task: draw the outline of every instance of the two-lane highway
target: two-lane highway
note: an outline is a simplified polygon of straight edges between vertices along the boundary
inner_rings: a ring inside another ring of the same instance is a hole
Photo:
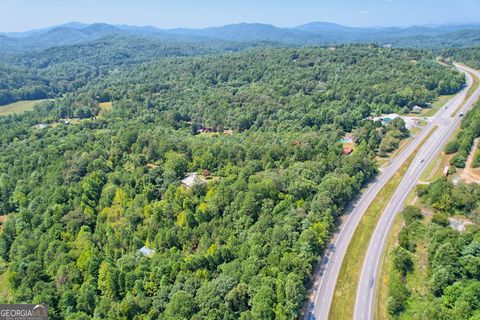
[[[377,286],[377,279],[379,268],[381,268],[381,258],[388,234],[397,214],[406,207],[404,204],[406,199],[431,161],[438,155],[455,132],[461,122],[461,118],[460,114],[464,113],[473,106],[480,96],[480,89],[479,87],[455,115],[456,108],[449,107],[443,112],[441,117],[437,117],[432,124],[438,126],[438,130],[430,137],[421,148],[415,158],[395,192],[380,219],[372,236],[370,243],[364,262],[357,291],[354,315],[354,320],[369,320],[374,319],[375,291]],[[472,84],[472,78],[467,72],[478,74],[475,70],[458,65],[457,68],[467,73],[468,83]]]
[[[435,125],[439,123],[450,122],[449,118],[453,110],[460,106],[465,99],[468,90],[472,84],[471,77],[468,80],[468,86],[448,102],[422,130],[416,135],[408,146],[383,170],[376,180],[369,184],[360,198],[351,205],[346,214],[346,218],[339,228],[327,250],[317,270],[315,271],[313,288],[307,308],[305,318],[311,320],[324,320],[328,318],[336,283],[345,253],[355,230],[360,222],[363,215],[378,193],[401,166],[418,147]]]

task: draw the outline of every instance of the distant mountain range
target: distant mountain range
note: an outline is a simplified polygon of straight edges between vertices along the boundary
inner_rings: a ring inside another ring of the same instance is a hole
[[[286,45],[321,45],[354,42],[375,42],[381,44],[390,44],[396,46],[424,46],[429,43],[432,47],[445,45],[457,47],[480,44],[480,24],[449,25],[431,26],[413,26],[405,28],[393,27],[364,28],[350,27],[332,23],[320,22],[315,22],[292,28],[281,28],[266,24],[250,23],[235,24],[201,29],[161,29],[151,26],[142,27],[123,25],[113,25],[101,23],[85,24],[78,22],[71,22],[66,24],[47,28],[23,32],[7,33],[0,33],[0,53],[9,53],[19,51],[42,49],[57,46],[75,44],[97,39],[114,34],[155,38],[162,40],[195,41],[206,41],[219,40],[239,42],[259,42],[274,43]]]

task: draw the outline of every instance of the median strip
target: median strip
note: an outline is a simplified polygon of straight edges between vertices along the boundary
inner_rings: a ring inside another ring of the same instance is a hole
[[[419,150],[435,131],[439,127],[434,127],[422,141],[409,158],[404,162],[400,168],[380,191],[368,208],[361,220],[355,231],[345,254],[337,281],[329,315],[329,319],[352,319],[354,310],[357,286],[365,255],[369,245],[371,237],[376,226],[389,201]]]

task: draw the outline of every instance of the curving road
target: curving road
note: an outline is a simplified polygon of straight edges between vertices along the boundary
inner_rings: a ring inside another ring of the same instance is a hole
[[[478,88],[465,104],[461,108],[457,115],[453,116],[455,110],[454,106],[449,107],[442,112],[440,117],[437,117],[433,123],[438,125],[438,129],[425,143],[419,151],[391,199],[384,212],[374,232],[366,255],[359,282],[356,299],[354,315],[354,320],[359,320],[374,319],[375,290],[376,290],[378,272],[381,267],[381,261],[383,249],[390,229],[397,214],[404,209],[404,204],[407,197],[417,183],[421,175],[430,163],[440,152],[455,132],[462,119],[459,115],[466,112],[469,108],[473,106],[480,96],[480,88]],[[479,76],[477,71],[457,64],[456,67],[467,74],[467,78],[469,85],[473,82],[470,73],[474,73]]]
[[[465,99],[468,90],[472,84],[472,79],[464,67],[458,66],[456,67],[467,75],[467,87],[445,104],[419,133],[413,139],[410,144],[398,154],[387,167],[382,170],[379,176],[367,186],[361,197],[352,203],[345,214],[344,219],[327,250],[319,266],[315,272],[313,286],[304,319],[313,320],[324,320],[328,318],[337,279],[346,250],[356,228],[366,210],[379,192],[401,166],[421,143],[434,126],[448,127],[449,122],[458,125],[458,119],[452,120],[451,115],[456,108],[460,106]],[[363,319],[356,317],[357,311],[359,315],[367,318],[373,308],[367,307],[369,313],[361,307],[369,302],[361,300],[359,306],[355,308],[355,318]],[[426,161],[420,163],[415,159],[410,167],[424,167]],[[421,148],[419,155],[426,156],[430,149]],[[433,136],[437,137],[445,134],[443,129],[437,131]],[[371,280],[375,281],[375,277],[371,278],[367,276],[369,282],[368,286],[371,290]],[[365,270],[374,272],[372,264],[372,270],[368,265]],[[432,144],[428,143],[431,148],[437,148]]]

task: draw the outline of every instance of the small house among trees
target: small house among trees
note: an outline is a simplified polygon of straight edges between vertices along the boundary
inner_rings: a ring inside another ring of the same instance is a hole
[[[186,188],[190,188],[194,186],[194,185],[198,185],[205,184],[206,182],[205,178],[202,176],[194,172],[189,172],[185,178],[181,180],[181,184]]]
[[[353,148],[351,146],[347,145],[346,144],[343,148],[343,153],[344,155],[348,155],[352,153],[353,152]]]
[[[420,106],[416,105],[412,108],[411,112],[413,113],[420,114],[422,112],[422,108]]]
[[[378,117],[373,118],[373,121],[380,121],[384,124],[389,124],[395,120],[396,119],[400,117],[398,114],[393,113],[393,114],[382,115]]]
[[[139,251],[143,256],[147,257],[151,257],[154,253],[155,251],[152,249],[145,246],[143,246],[143,247],[139,249]]]

